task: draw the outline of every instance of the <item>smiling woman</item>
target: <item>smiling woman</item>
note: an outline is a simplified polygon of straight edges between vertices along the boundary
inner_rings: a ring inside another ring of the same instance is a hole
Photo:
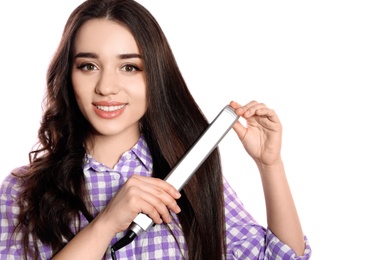
[[[128,29],[116,22],[103,19],[94,19],[87,22],[80,27],[74,41],[74,54],[71,79],[76,101],[81,112],[92,126],[96,132],[91,141],[86,139],[86,144],[91,155],[103,164],[113,167],[123,153],[135,144],[140,137],[139,121],[146,111],[147,105],[145,74],[143,70],[143,62],[136,41]],[[99,139],[110,140],[108,143]],[[112,149],[114,143],[116,149]]]
[[[192,178],[180,192],[164,179],[207,128],[209,123],[188,89],[164,34],[154,17],[142,6],[133,0],[88,0],[76,8],[69,17],[60,44],[48,70],[45,109],[39,131],[39,147],[31,152],[31,164],[16,169],[4,179],[0,191],[2,223],[8,223],[1,229],[0,256],[5,258],[10,256],[31,258],[62,259],[140,258],[146,259],[309,259],[311,250],[303,232],[286,176],[281,155],[282,125],[275,111],[256,101],[241,105],[234,101],[230,102],[231,108],[246,124],[237,121],[233,127],[238,139],[257,167],[263,184],[268,227],[261,226],[248,212],[222,173],[219,149],[214,150]],[[133,242],[110,256],[110,249],[126,232],[138,213],[146,214],[155,224],[150,230],[139,235]]]

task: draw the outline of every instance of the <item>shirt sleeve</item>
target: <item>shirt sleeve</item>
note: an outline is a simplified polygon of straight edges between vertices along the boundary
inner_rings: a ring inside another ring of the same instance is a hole
[[[310,259],[311,251],[307,238],[305,236],[305,250],[303,256],[297,256],[294,250],[282,242],[269,230],[258,224],[250,214],[245,209],[242,203],[235,192],[225,178],[224,181],[225,216],[226,220],[226,233],[227,255],[227,260],[243,259],[276,260],[288,260],[292,259],[299,260],[305,260]]]
[[[19,195],[22,182],[20,178],[11,173],[3,181],[0,187],[0,256],[0,260],[13,260],[22,259],[23,253],[21,245],[21,234],[14,232],[17,222],[17,218],[20,211],[17,201]],[[50,247],[42,244],[39,240],[38,243],[38,248],[41,259],[50,259],[52,254]],[[25,172],[28,166],[16,168],[13,172],[21,173]],[[32,259],[29,255],[27,259]],[[32,245],[32,241],[30,241],[31,247]]]
[[[17,217],[19,213],[19,208],[16,201],[19,192],[20,182],[18,178],[11,174],[9,174],[4,180],[0,188],[0,220],[1,224],[0,229],[0,259],[18,259],[21,255],[20,238],[17,234],[13,235],[17,221]]]

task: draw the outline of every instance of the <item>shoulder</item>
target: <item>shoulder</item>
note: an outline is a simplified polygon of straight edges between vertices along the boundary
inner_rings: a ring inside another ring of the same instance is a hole
[[[9,173],[4,179],[1,184],[0,189],[0,193],[1,199],[5,198],[2,196],[12,197],[16,197],[22,185],[23,181],[23,177],[27,175],[29,167],[28,165],[16,168]]]

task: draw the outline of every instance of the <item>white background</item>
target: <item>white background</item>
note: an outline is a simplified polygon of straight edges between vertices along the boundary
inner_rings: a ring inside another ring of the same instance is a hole
[[[255,99],[276,110],[284,126],[283,158],[304,231],[310,241],[313,251],[313,259],[382,259],[388,257],[389,235],[389,167],[390,128],[389,124],[390,48],[390,8],[386,1],[347,1],[343,0],[317,1],[239,1],[197,1],[187,2],[176,0],[162,1],[142,0],[143,4],[154,14],[165,32],[189,87],[199,105],[210,120],[232,99],[242,103]],[[41,114],[41,101],[44,93],[45,75],[49,61],[59,41],[62,29],[68,16],[81,0],[26,1],[2,1],[0,5],[0,88],[1,92],[0,181],[15,167],[28,163],[28,152],[35,142]],[[257,171],[231,130],[220,145],[225,174],[251,213],[261,224],[266,225],[261,183]]]

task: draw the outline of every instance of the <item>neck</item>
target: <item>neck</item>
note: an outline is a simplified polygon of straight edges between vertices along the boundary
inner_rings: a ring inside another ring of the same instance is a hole
[[[123,153],[131,148],[136,144],[140,137],[140,132],[139,130],[135,133],[130,134],[128,133],[124,133],[114,136],[94,135],[92,140],[89,141],[87,147],[89,154],[93,156],[95,160],[111,168],[115,166]]]

